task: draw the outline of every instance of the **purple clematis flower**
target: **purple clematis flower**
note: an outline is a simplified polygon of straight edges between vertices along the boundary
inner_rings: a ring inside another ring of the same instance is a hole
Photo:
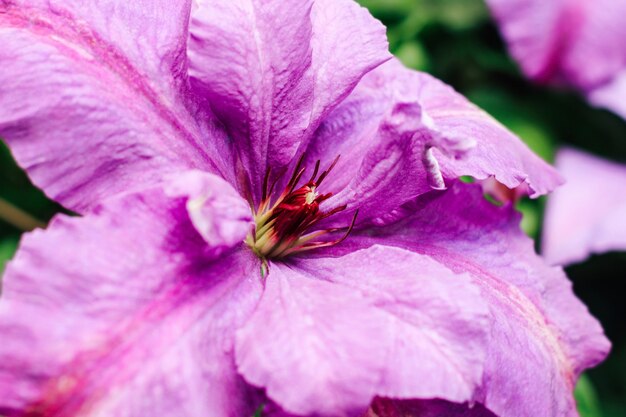
[[[592,253],[601,253],[614,250],[626,250],[626,190],[623,186],[626,182],[626,166],[612,162],[572,149],[564,149],[559,152],[556,161],[557,166],[567,179],[567,183],[553,194],[548,201],[544,226],[543,253],[549,262],[555,264],[568,264],[584,260]]]
[[[562,270],[545,265],[518,227],[519,217],[510,206],[496,207],[485,200],[479,185],[457,182],[458,176],[492,177],[511,189],[523,184],[533,196],[548,192],[561,181],[557,174],[500,125],[437,79],[405,69],[388,55],[383,26],[351,0],[216,0],[204,3],[153,1],[0,0],[0,134],[36,184],[82,217],[57,216],[46,230],[28,234],[6,272],[0,308],[0,412],[9,416],[250,416],[263,404],[266,415],[379,416],[575,416],[572,389],[580,372],[604,359],[609,346],[600,327],[574,295]]]
[[[556,82],[570,86],[582,92],[592,104],[607,108],[626,118],[626,103],[623,99],[626,94],[626,27],[623,23],[623,18],[626,14],[626,0],[487,0],[513,55],[520,64],[525,74],[532,79],[542,82]]]

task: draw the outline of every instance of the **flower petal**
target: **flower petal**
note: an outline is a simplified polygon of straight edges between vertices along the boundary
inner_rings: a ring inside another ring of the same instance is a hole
[[[363,412],[373,396],[373,390],[380,376],[380,361],[375,360],[385,355],[385,342],[389,333],[387,316],[371,307],[363,297],[353,291],[319,280],[310,279],[299,272],[279,264],[273,264],[267,277],[263,296],[255,312],[236,337],[236,358],[238,369],[248,382],[266,389],[268,396],[276,401],[286,410],[298,414],[338,415]]]
[[[356,417],[498,417],[480,404],[459,404],[441,400],[401,400],[376,397],[366,412]],[[266,399],[266,402],[262,412],[263,417],[303,417],[286,412],[274,403]]]
[[[500,26],[504,38],[509,42],[509,47],[513,56],[518,60],[524,71],[529,77],[541,80],[546,80],[556,75],[560,68],[560,54],[564,53],[563,49],[569,45],[571,35],[580,23],[581,16],[578,10],[583,6],[581,1],[556,0],[549,2],[544,2],[540,0],[486,0]],[[568,5],[572,5],[571,9],[567,9]]]
[[[626,95],[626,68],[620,72],[610,81],[590,91],[588,95],[588,98],[590,102],[597,106],[607,108],[626,119],[626,102],[624,98]]]
[[[497,417],[492,413],[479,404],[474,404],[470,406],[466,404],[457,404],[439,400],[426,400],[400,401],[380,398],[375,400],[368,414],[362,417],[468,417]]]
[[[293,158],[301,142],[306,141],[322,119],[351,91],[363,75],[389,58],[384,27],[353,1],[347,0],[266,1],[254,0],[220,0],[200,3],[193,14],[189,52],[191,77],[197,88],[205,94],[215,112],[226,125],[237,146],[245,168],[249,171],[253,189],[259,194],[266,165],[279,172]]]
[[[542,246],[544,255],[549,262],[555,264],[567,264],[583,260],[593,253],[601,253],[613,250],[626,250],[626,190],[624,186],[626,182],[626,166],[604,160],[574,149],[564,149],[559,152],[556,161],[557,166],[568,182],[550,197],[546,209]]]
[[[489,115],[474,105],[447,85],[425,74],[420,97],[426,113],[432,118],[439,134],[452,143],[475,141],[476,146],[468,151],[465,157],[457,158],[449,152],[445,152],[439,147],[434,149],[434,155],[440,164],[443,178],[449,180],[468,175],[480,180],[492,177],[510,189],[514,189],[522,185],[528,188],[529,195],[534,198],[552,191],[564,182],[556,170],[531,151],[522,141]]]
[[[69,415],[139,417],[150,415],[203,416],[232,416],[252,415],[255,406],[247,401],[252,390],[236,373],[232,352],[233,332],[250,314],[260,296],[259,261],[246,251],[234,251],[214,262],[204,256],[212,251],[186,216],[185,198],[167,198],[159,189],[110,201],[84,218],[57,217],[47,231],[38,231],[24,237],[20,250],[7,269],[0,308],[0,415]]]
[[[531,196],[538,196],[555,188],[562,181],[555,170],[533,153],[515,136],[492,118],[443,83],[426,74],[409,70],[395,60],[384,64],[364,77],[355,90],[320,126],[307,152],[307,165],[312,165],[315,160],[333,160],[336,154],[343,155],[324,187],[339,193],[327,204],[348,205],[345,218],[358,208],[361,220],[371,217],[381,216],[426,191],[445,188],[446,184],[463,175],[470,175],[478,179],[492,177],[511,189],[526,183]]]
[[[212,260],[244,240],[247,234],[253,230],[254,226],[253,218],[250,207],[228,182],[214,175],[207,175],[197,170],[175,175],[165,191],[169,196],[182,197],[187,200],[186,206],[189,217],[196,229],[208,244],[212,252],[210,256]]]
[[[547,2],[540,0],[487,0],[513,55],[518,61],[527,75],[540,81],[558,81],[567,83],[589,96],[594,103],[605,106],[626,117],[626,111],[622,101],[607,98],[607,91],[616,89],[626,69],[626,29],[622,21],[622,16],[626,15],[626,2],[613,0],[581,1],[555,0]]]
[[[332,219],[345,222],[358,208],[360,220],[381,216],[417,196],[433,189],[445,187],[437,161],[433,157],[432,147],[437,143],[430,134],[429,127],[422,123],[422,109],[415,103],[400,103],[393,108],[388,116],[384,118],[375,135],[367,141],[370,146],[357,163],[358,169],[355,174],[348,166],[346,161],[340,161],[344,164],[337,168],[330,177],[336,177],[335,182],[349,176],[350,181],[343,190],[326,203],[331,206],[339,206],[346,205],[349,209]],[[334,184],[329,181],[325,188],[332,189]],[[350,155],[347,159],[354,160],[354,155]]]
[[[207,124],[197,125],[188,107],[185,51],[190,1],[172,2],[163,0],[123,2],[105,0],[90,4],[75,0],[3,1],[0,8],[0,135],[9,144],[18,162],[50,196],[73,210],[81,211],[92,207],[105,198],[141,188],[160,179],[163,173],[173,171],[179,166],[218,170],[214,164],[219,133]]]
[[[236,356],[239,370],[249,382],[266,388],[268,395],[289,412],[299,414],[344,415],[350,412],[363,412],[376,394],[398,398],[437,397],[460,401],[469,400],[482,379],[482,369],[486,348],[486,310],[477,290],[469,281],[469,277],[455,274],[427,257],[397,248],[375,246],[337,258],[302,258],[289,265],[271,264],[263,298],[253,316],[237,336]]]
[[[551,417],[555,415],[568,415],[575,410],[573,391],[577,377],[583,370],[600,362],[607,354],[609,345],[598,322],[590,316],[586,308],[573,294],[570,283],[560,269],[549,267],[534,253],[532,241],[519,230],[519,217],[510,206],[498,207],[484,199],[480,185],[457,183],[447,191],[430,193],[404,209],[414,215],[387,227],[351,235],[349,239],[329,251],[335,256],[375,244],[393,245],[430,256],[458,273],[468,272],[479,287],[490,312],[490,326],[489,349],[482,386],[475,399],[501,417]]]
[[[381,381],[376,391],[377,395],[399,398],[429,398],[436,397],[459,401],[470,399],[475,388],[481,381],[486,339],[487,311],[476,287],[471,284],[469,276],[457,275],[428,257],[397,248],[378,245],[337,258],[300,259],[297,266],[313,276],[354,289],[364,295],[376,307],[392,315],[392,337],[386,342],[391,350]]]

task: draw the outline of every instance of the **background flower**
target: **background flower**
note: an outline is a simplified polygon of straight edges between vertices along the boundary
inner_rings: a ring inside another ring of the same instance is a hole
[[[537,81],[559,83],[574,87],[583,93],[593,104],[608,108],[626,118],[626,105],[623,98],[626,93],[626,30],[620,19],[626,12],[626,2],[622,0],[579,1],[557,0],[547,3],[540,0],[487,0],[513,55],[518,61],[526,75]]]
[[[565,148],[558,153],[556,165],[569,181],[551,197],[547,208],[543,244],[543,252],[548,262],[564,265],[582,261],[592,254],[600,254],[605,252],[626,250],[626,176],[626,166],[595,157],[577,150]]]

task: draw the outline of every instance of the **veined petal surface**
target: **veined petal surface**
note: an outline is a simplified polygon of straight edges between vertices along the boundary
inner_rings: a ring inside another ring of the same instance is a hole
[[[382,216],[417,196],[433,189],[441,189],[460,176],[469,175],[479,179],[493,177],[507,187],[512,189],[524,184],[532,197],[548,193],[562,182],[557,172],[532,152],[524,143],[495,120],[444,83],[428,75],[405,68],[395,59],[375,69],[363,78],[357,87],[324,121],[318,129],[306,153],[306,165],[312,165],[316,160],[331,161],[340,153],[341,157],[333,173],[326,181],[324,188],[337,194],[326,204],[349,205],[343,217],[349,217],[358,207],[360,219]]]
[[[235,417],[254,414],[254,406],[249,397],[254,391],[236,374],[233,354],[233,332],[250,314],[260,297],[259,262],[251,253],[234,248],[216,260],[207,257],[213,250],[196,230],[187,213],[186,197],[167,197],[159,188],[111,200],[84,218],[57,217],[47,231],[38,231],[25,236],[18,254],[7,268],[0,308],[0,333],[4,336],[0,348],[0,414],[11,416],[31,415],[143,417],[149,415],[204,417],[209,415]]]
[[[570,283],[560,268],[549,267],[534,251],[532,241],[519,230],[519,217],[510,206],[498,207],[483,198],[481,185],[458,183],[445,192],[433,192],[404,207],[407,212],[413,214],[394,224],[355,233],[343,245],[327,250],[336,256],[376,244],[396,246],[429,256],[457,273],[469,273],[489,309],[488,351],[482,384],[475,399],[500,417],[542,417],[569,416],[576,412],[573,391],[578,376],[583,370],[600,362],[611,348],[598,323],[574,295]]]
[[[119,2],[110,0],[91,2],[56,0],[2,0],[0,5],[0,137],[6,140],[18,162],[50,197],[76,211],[88,210],[107,197],[135,190],[160,180],[163,174],[183,167],[219,171],[222,159],[228,159],[227,148],[221,149],[222,157],[216,157],[222,135],[212,124],[210,114],[199,115],[189,98],[187,74],[186,43],[190,2],[150,1]]]
[[[389,58],[384,27],[363,8],[350,0],[217,0],[199,2],[191,23],[189,52],[191,81],[200,94],[207,98],[212,109],[226,126],[235,143],[244,167],[250,174],[250,181],[257,199],[261,191],[261,182],[267,166],[277,173],[285,168],[303,142],[305,143],[323,118],[353,89],[363,75]]]
[[[271,264],[262,300],[250,320],[237,334],[236,357],[239,370],[249,383],[266,388],[268,396],[288,411],[300,415],[318,413],[322,415],[363,415],[376,394],[398,398],[445,398],[460,402],[470,400],[482,380],[488,326],[487,311],[477,289],[466,275],[458,275],[429,258],[400,248],[375,246],[338,257],[300,258],[286,264]]]
[[[565,265],[583,260],[592,254],[597,254],[615,250],[626,250],[626,188],[626,166],[599,158],[574,149],[563,149],[557,154],[556,164],[561,173],[566,177],[566,184],[549,197],[545,215],[542,245],[542,251],[549,263]]]

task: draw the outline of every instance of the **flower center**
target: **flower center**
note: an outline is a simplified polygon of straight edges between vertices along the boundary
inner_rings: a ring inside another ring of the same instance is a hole
[[[290,255],[324,247],[333,246],[343,241],[351,231],[354,225],[358,211],[355,214],[350,225],[343,228],[336,228],[311,231],[320,221],[346,209],[346,204],[327,211],[320,210],[320,204],[332,196],[333,193],[319,194],[318,189],[324,180],[335,166],[339,158],[338,156],[328,168],[318,175],[321,161],[316,162],[313,173],[309,180],[298,187],[305,170],[302,166],[302,157],[298,162],[291,178],[282,193],[274,200],[272,196],[276,181],[268,188],[270,169],[266,172],[263,189],[262,201],[254,212],[255,224],[255,231],[249,234],[246,240],[247,245],[267,264],[267,259],[279,259]],[[342,230],[346,231],[342,236],[333,240],[319,240],[322,236]]]

